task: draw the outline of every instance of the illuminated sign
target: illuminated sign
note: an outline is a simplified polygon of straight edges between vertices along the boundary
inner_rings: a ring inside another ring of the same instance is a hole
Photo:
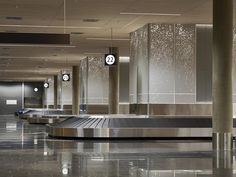
[[[62,76],[62,80],[66,82],[69,81],[70,81],[70,74],[63,74]]]
[[[108,66],[112,66],[116,65],[116,55],[114,54],[105,54],[105,65]]]

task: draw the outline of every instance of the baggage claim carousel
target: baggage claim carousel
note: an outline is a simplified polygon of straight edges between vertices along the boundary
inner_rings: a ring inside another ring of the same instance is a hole
[[[31,117],[30,117],[27,119],[30,124],[46,124],[57,123],[67,119],[68,118],[72,117],[72,115],[60,115],[54,114],[52,115],[34,115]]]
[[[59,138],[87,139],[143,139],[207,139],[211,139],[212,135],[212,116],[143,116],[121,115],[84,115],[86,116],[71,117],[61,122],[46,125],[47,127],[47,132],[50,137]],[[236,119],[234,119],[234,127],[236,127]]]
[[[18,114],[18,117],[22,119],[27,119],[30,124],[48,124],[53,123],[60,122],[67,119],[68,118],[74,116],[70,114],[71,112],[72,111],[68,111],[56,109],[27,109],[21,112],[23,112],[22,114]]]

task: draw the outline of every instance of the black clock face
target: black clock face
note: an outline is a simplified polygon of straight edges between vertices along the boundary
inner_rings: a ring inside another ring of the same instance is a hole
[[[49,88],[49,83],[45,82],[47,83],[44,83],[44,88]]]
[[[70,79],[70,75],[68,74],[63,74],[62,76],[62,80],[65,81],[69,81]]]
[[[110,66],[116,65],[116,56],[113,54],[106,54],[105,57],[105,65]]]

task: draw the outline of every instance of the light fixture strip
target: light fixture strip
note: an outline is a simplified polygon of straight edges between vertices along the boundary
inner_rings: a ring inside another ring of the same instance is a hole
[[[111,39],[112,38],[101,38],[97,37],[99,38],[85,38],[88,40],[99,40],[108,41],[106,40],[110,41]],[[112,40],[115,41],[128,41],[131,39],[125,38],[113,38]]]
[[[120,15],[135,15],[150,16],[181,16],[181,14],[173,13],[149,13],[135,12],[121,12]]]
[[[102,53],[90,52],[85,52],[84,55],[104,55],[105,53],[106,52]]]
[[[33,44],[0,44],[0,47],[36,47],[47,48],[51,47],[49,48],[74,48],[77,46],[63,45],[56,45],[52,44],[48,45],[45,45],[41,44],[43,45]]]
[[[213,24],[196,24],[197,27],[213,27]]]
[[[64,29],[64,27],[65,26],[58,26],[42,25],[8,25],[0,24],[0,27],[8,27],[23,28],[51,28]],[[100,29],[103,27],[89,27],[83,26],[85,27],[81,26],[66,26],[65,28],[68,29]]]

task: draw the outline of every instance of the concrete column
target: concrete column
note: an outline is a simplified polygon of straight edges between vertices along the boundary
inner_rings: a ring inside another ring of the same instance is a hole
[[[232,44],[233,38],[232,34],[233,24],[233,0],[213,0],[213,150],[232,150],[232,130],[233,126],[232,111]]]
[[[72,71],[72,111],[74,115],[79,115],[80,109],[80,87],[79,89],[80,84],[79,73],[79,68],[81,67],[77,66],[73,66]]]
[[[48,95],[47,91],[48,93],[47,88],[44,88],[43,86],[43,108],[48,108],[47,99],[48,99],[47,95]]]
[[[115,66],[110,66],[109,69],[109,114],[118,114],[119,112],[119,52],[117,47],[110,47],[109,49],[109,53],[114,54],[116,54],[117,60],[117,65]]]
[[[57,109],[58,104],[57,101],[57,93],[58,95],[57,90],[58,92],[57,86],[58,86],[57,82],[58,78],[57,77],[59,76],[55,75],[54,76],[54,109]]]
[[[25,90],[24,92],[25,88],[25,84],[26,83],[22,82],[22,109],[24,109],[25,105],[25,100],[24,102],[25,94]]]

